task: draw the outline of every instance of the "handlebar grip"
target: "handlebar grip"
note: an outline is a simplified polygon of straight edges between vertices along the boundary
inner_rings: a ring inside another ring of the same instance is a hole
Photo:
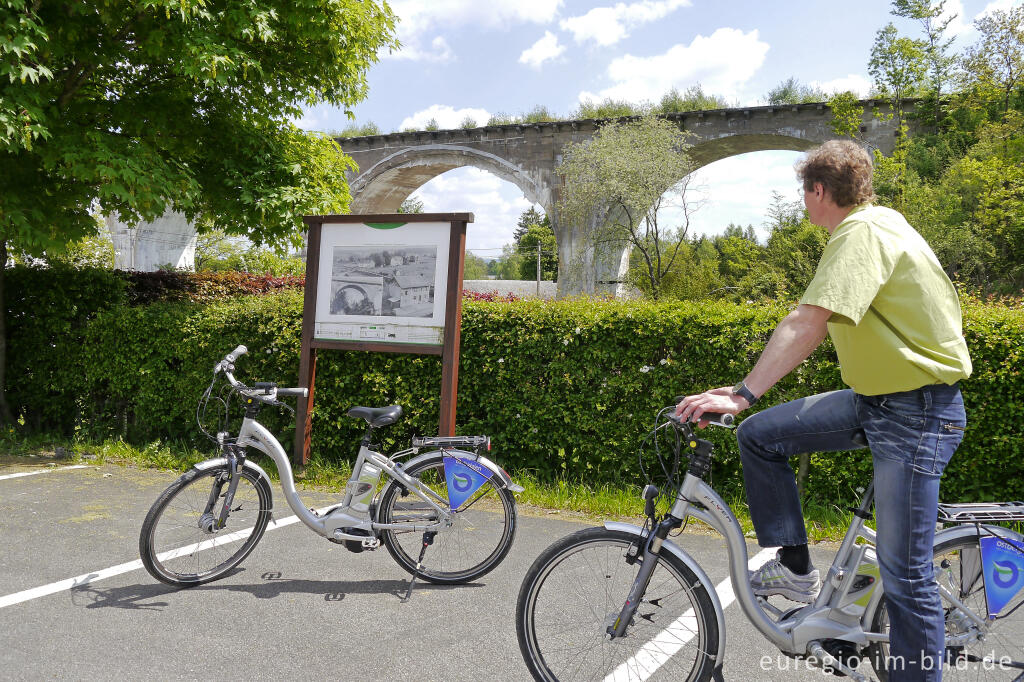
[[[304,388],[277,388],[277,395],[280,397],[308,397],[308,389]]]
[[[716,424],[721,426],[730,427],[735,423],[735,415],[726,413],[705,412],[701,415],[700,420],[707,421],[712,424]]]
[[[705,421],[711,424],[726,427],[732,427],[735,421],[735,416],[731,414],[725,413],[705,412],[697,419],[690,419],[689,421],[694,422]],[[669,419],[675,423],[680,425],[683,423],[680,417],[674,414],[669,416]]]
[[[247,349],[245,345],[240,345],[225,357],[226,361],[233,364],[237,358],[247,353]]]

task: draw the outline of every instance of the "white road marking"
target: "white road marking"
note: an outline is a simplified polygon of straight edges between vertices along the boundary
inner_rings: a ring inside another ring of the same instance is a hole
[[[23,472],[11,474],[0,475],[0,480],[10,479],[29,476],[56,471],[70,470],[73,469],[89,468],[89,465],[72,465],[70,466],[46,468],[28,472]]]
[[[698,633],[698,622],[691,608],[648,642],[644,647],[605,678],[605,682],[643,682],[648,679],[689,641]],[[715,586],[723,610],[729,607],[735,599],[730,577]],[[776,553],[777,548],[765,548],[748,561],[748,569],[753,570],[759,568]]]
[[[0,609],[9,606],[92,583],[144,567],[140,559],[71,578],[0,597]],[[251,532],[251,528],[216,537],[213,541],[204,541],[161,553],[157,558],[164,560],[202,551],[246,537]],[[290,516],[279,521],[271,520],[265,532],[287,526],[299,521],[298,516]],[[321,514],[331,507],[324,507],[316,512]]]

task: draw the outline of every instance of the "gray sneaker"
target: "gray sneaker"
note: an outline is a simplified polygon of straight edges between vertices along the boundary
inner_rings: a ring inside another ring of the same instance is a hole
[[[755,595],[761,596],[780,595],[793,601],[804,603],[811,603],[817,595],[821,586],[818,569],[812,569],[810,573],[806,575],[795,574],[781,563],[777,554],[776,558],[770,560],[759,569],[750,573],[750,581]]]

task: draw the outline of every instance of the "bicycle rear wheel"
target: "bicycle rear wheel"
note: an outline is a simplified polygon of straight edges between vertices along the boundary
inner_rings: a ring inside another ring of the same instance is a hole
[[[516,526],[515,500],[511,492],[498,484],[492,478],[456,510],[451,510],[452,528],[439,528],[432,545],[428,547],[418,575],[429,582],[441,584],[460,584],[480,577],[491,571],[505,558],[513,543]],[[430,506],[396,480],[392,480],[381,494],[377,517],[378,522],[393,524],[423,525],[436,522],[441,516]],[[416,573],[416,567],[423,541],[423,531],[396,529],[381,530],[381,539],[391,555],[402,568],[411,573]],[[406,474],[418,479],[433,492],[432,500],[447,511],[448,501],[442,453],[438,453],[405,469]]]
[[[992,578],[982,575],[980,548],[977,535],[948,540],[936,546],[934,552],[934,564],[937,580],[975,616],[985,623],[981,627],[958,607],[944,600],[946,640],[943,680],[952,681],[983,680],[992,681],[1024,679],[1024,590],[1002,609],[994,620],[989,620],[983,580]],[[886,669],[889,654],[888,643],[877,643],[869,649],[873,667],[883,682],[889,678]],[[889,621],[883,599],[873,618],[872,631],[886,633],[889,629]]]
[[[223,576],[249,555],[261,538],[271,517],[272,500],[270,487],[259,474],[242,468],[226,527],[214,530],[214,523],[230,481],[230,472],[227,464],[204,470],[191,469],[168,487],[151,508],[143,524],[140,536],[140,555],[145,568],[157,580],[178,587],[187,587],[207,583]]]
[[[641,562],[628,563],[626,554],[637,537],[628,533],[592,527],[563,538],[543,552],[528,571],[519,594],[516,613],[517,634],[522,654],[535,680],[642,680],[703,681],[711,679],[719,635],[714,606],[707,589],[683,562],[667,552],[661,554],[633,621],[623,637],[608,639],[607,629],[618,617],[637,574]]]

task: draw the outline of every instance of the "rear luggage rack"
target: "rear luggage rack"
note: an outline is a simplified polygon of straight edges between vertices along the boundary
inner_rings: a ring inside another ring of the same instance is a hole
[[[938,504],[938,520],[943,523],[959,524],[964,523],[981,523],[1015,521],[1024,521],[1024,502],[1018,501],[1014,502],[974,503],[948,504]]]
[[[470,448],[474,450],[483,447],[490,451],[490,438],[487,436],[454,436],[442,437],[412,437],[412,444],[413,448],[428,447],[453,448]]]

